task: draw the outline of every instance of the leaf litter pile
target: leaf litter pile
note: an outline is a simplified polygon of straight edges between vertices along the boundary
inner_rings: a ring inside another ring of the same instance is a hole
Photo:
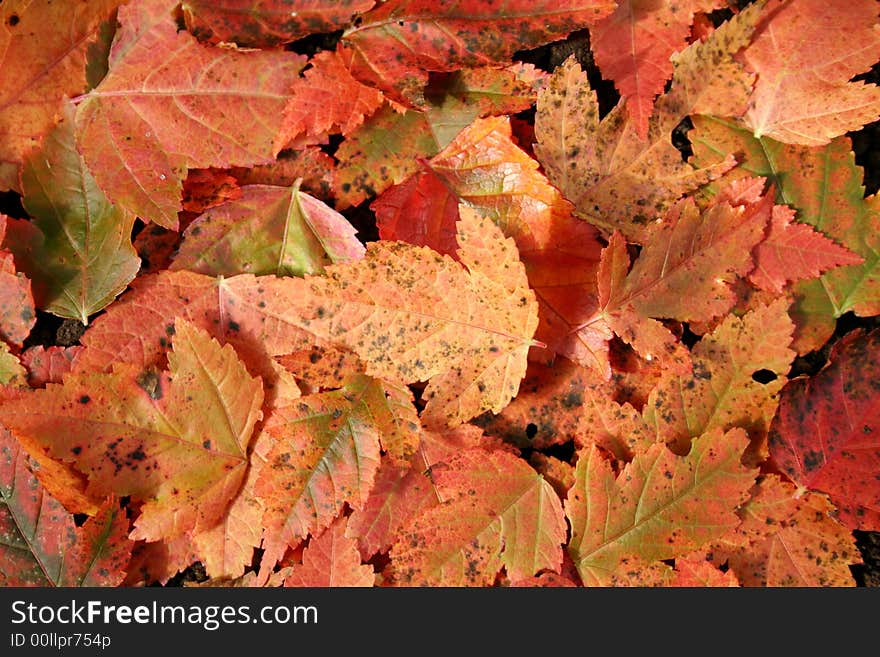
[[[745,3],[705,0],[324,1],[8,0],[0,5],[0,180],[6,214],[0,214],[0,581],[5,585],[72,586],[172,585],[197,570],[201,586],[856,586],[865,561],[858,539],[880,532],[880,294],[880,200],[867,193],[851,140],[880,118],[880,89],[865,78],[880,59],[877,0],[761,0]],[[51,324],[80,328],[67,341],[40,338]],[[542,47],[558,60],[537,67]]]

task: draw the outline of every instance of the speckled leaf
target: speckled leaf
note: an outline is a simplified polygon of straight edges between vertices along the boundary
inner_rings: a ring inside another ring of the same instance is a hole
[[[346,27],[356,14],[367,11],[375,4],[375,0],[220,0],[185,0],[181,5],[187,28],[200,39],[213,43],[232,42],[240,46],[267,48],[281,45],[312,34],[333,32]]]
[[[112,15],[120,0],[97,0],[90,2],[52,2],[48,0],[7,0],[0,10],[0,189],[19,189],[19,170],[25,155],[38,145],[41,138],[51,128],[64,96],[74,96],[86,90],[86,53],[98,34],[101,23]]]
[[[799,486],[826,493],[839,511],[839,519],[850,529],[880,532],[880,481],[877,476],[880,471],[880,372],[880,329],[868,333],[858,330],[850,332],[834,345],[827,366],[813,377],[801,377],[790,381],[782,391],[778,411],[770,427],[769,443],[772,461]]]
[[[300,350],[274,358],[277,362],[294,375],[297,380],[316,391],[321,388],[340,388],[347,379],[363,372],[365,368],[358,357],[350,351],[333,347],[321,347],[314,345],[310,348]]]
[[[683,376],[667,374],[652,391],[643,412],[646,422],[656,429],[657,435],[679,453],[687,453],[691,439],[715,428],[725,431],[735,426],[747,430],[753,442],[750,450],[759,462],[767,456],[766,435],[776,410],[778,396],[796,353],[789,347],[794,327],[787,313],[788,300],[781,298],[766,306],[758,306],[741,318],[729,314],[721,324],[710,333],[702,337],[692,350],[693,373]],[[758,370],[773,376],[773,380],[761,384],[753,377]]]
[[[649,118],[653,111],[654,98],[662,92],[673,71],[672,55],[685,48],[695,13],[712,11],[725,5],[723,0],[662,0],[658,2],[645,2],[641,0],[620,0],[615,11],[595,25],[590,31],[590,43],[595,59],[604,79],[612,80],[621,96],[626,99],[626,111],[636,127],[636,131],[643,139],[647,136]]]
[[[243,166],[271,162],[277,153],[274,144],[292,82],[305,63],[304,57],[280,50],[248,51],[204,46],[186,32],[177,32],[172,12],[175,3],[168,0],[151,0],[121,7],[118,14],[121,25],[114,40],[107,77],[81,100],[76,113],[76,142],[92,175],[111,201],[128,209],[144,220],[177,230],[182,184],[188,168]]]
[[[144,500],[131,538],[151,540],[174,537],[187,531],[205,529],[219,521],[243,482],[248,462],[247,449],[255,423],[261,418],[262,388],[260,381],[249,376],[230,346],[221,347],[211,337],[182,318],[175,321],[174,349],[169,355],[169,374],[126,364],[117,364],[110,373],[69,374],[62,384],[52,384],[0,405],[0,420],[15,433],[45,446],[57,458],[74,462],[77,468],[89,475],[90,490]]]
[[[363,16],[361,22],[343,32],[342,43],[349,51],[352,73],[357,77],[392,94],[398,102],[424,104],[423,87],[428,82],[428,71],[453,71],[461,68],[505,64],[515,51],[532,48],[564,38],[570,33],[588,27],[612,11],[615,5],[614,0],[567,0],[563,2],[551,2],[547,0],[513,0],[499,4],[480,2],[458,2],[451,0],[388,0]]]
[[[794,485],[771,473],[765,476],[756,486],[749,501],[738,511],[743,523],[732,533],[711,546],[712,561],[719,564],[725,563],[745,587],[852,587],[856,585],[850,566],[863,562],[852,533],[835,518],[836,511],[825,495],[812,491],[801,491]]]
[[[390,186],[401,182],[419,168],[418,158],[429,157],[437,153],[442,147],[429,127],[426,115],[422,112],[410,111],[400,114],[387,103],[368,119],[342,142],[335,155],[339,163],[333,174],[333,185],[339,211],[359,204]]]
[[[537,306],[512,239],[504,239],[493,222],[462,206],[458,230],[460,264],[427,248],[386,241],[370,242],[364,259],[354,263],[328,266],[325,276],[280,279],[272,277],[229,279],[225,284],[229,305],[227,317],[243,329],[254,323],[267,340],[266,348],[283,355],[315,343],[337,345],[354,352],[367,365],[367,374],[404,383],[430,380],[421,398],[427,403],[421,419],[429,427],[455,426],[486,410],[498,412],[515,396],[526,367],[526,360],[537,321]],[[297,328],[303,333],[299,341],[282,339],[295,336]]]
[[[697,113],[738,116],[745,110],[752,79],[732,58],[732,54],[748,42],[757,19],[758,1],[717,29],[707,41],[694,43],[675,58],[675,70],[670,90],[658,99],[655,113],[649,121],[647,140],[640,137],[636,123],[625,114],[625,104],[619,104],[599,122],[596,100],[586,76],[572,57],[557,69],[538,99],[535,127],[536,140],[535,153],[544,166],[549,178],[575,206],[577,213],[608,234],[619,229],[630,241],[643,242],[649,225],[683,195],[714,179],[735,164],[732,155],[723,162],[700,168],[682,162],[681,155],[671,142],[671,132],[687,116]]]
[[[310,67],[302,77],[295,79],[290,89],[290,98],[284,110],[284,117],[280,132],[276,138],[275,146],[278,151],[289,143],[303,144],[320,141],[330,134],[348,135],[370,115],[382,105],[384,97],[380,91],[364,84],[353,78],[342,59],[333,51],[322,51],[309,60]]]
[[[62,317],[76,319],[87,325],[90,316],[106,307],[123,291],[139,270],[140,261],[130,241],[135,215],[110,203],[96,183],[76,149],[74,134],[74,108],[65,103],[60,122],[44,139],[39,149],[26,157],[21,174],[23,205],[33,220],[10,222],[7,242],[21,268],[31,280],[37,307]]]
[[[294,565],[282,584],[287,587],[370,587],[375,584],[376,576],[372,566],[361,563],[361,558],[354,540],[346,536],[347,518],[340,517],[318,536],[312,538],[303,552],[301,564]]]
[[[0,535],[4,536],[0,550],[0,583],[4,586],[116,586],[123,580],[132,545],[126,537],[129,523],[117,501],[110,498],[95,517],[89,518],[81,528],[76,526],[73,515],[45,491],[31,471],[27,454],[6,431],[0,433]]]
[[[105,500],[103,495],[88,491],[88,479],[83,473],[75,469],[71,463],[57,460],[45,451],[42,445],[36,441],[18,437],[18,442],[30,457],[29,468],[48,495],[56,500],[70,513],[78,513],[92,516],[96,514]],[[13,394],[7,389],[4,396],[10,400],[26,393],[19,389]],[[0,432],[7,433],[8,429],[3,427]]]
[[[586,586],[606,585],[615,574],[623,559],[630,556],[648,564],[686,554],[725,534],[740,523],[735,511],[745,500],[758,472],[739,463],[749,440],[742,429],[735,428],[725,433],[716,429],[695,439],[687,456],[676,456],[663,443],[656,443],[639,455],[616,476],[597,447],[590,447],[579,455],[576,471],[576,485],[569,491],[565,507],[572,531],[568,549]]]
[[[432,478],[444,501],[441,505],[431,508],[402,530],[390,553],[394,583],[403,586],[483,586],[492,584],[502,567],[512,580],[525,579],[545,569],[559,573],[562,562],[562,545],[565,541],[566,529],[560,500],[549,484],[522,460],[506,452],[475,449],[462,452],[444,464],[432,468]]]
[[[854,76],[868,71],[880,58],[880,33],[877,29],[878,9],[876,0],[850,0],[844,3],[827,2],[823,0],[799,0],[795,2],[774,0],[766,5],[760,28],[752,42],[739,57],[758,77],[744,121],[756,137],[767,136],[786,143],[814,146],[826,144],[832,139],[880,119],[880,89],[876,85],[850,81]]]
[[[529,64],[517,64],[501,69],[465,69],[451,74],[432,90],[431,101],[422,111],[407,111],[403,113],[387,104],[343,141],[336,153],[339,164],[334,176],[338,209],[359,204],[368,198],[381,193],[392,184],[398,184],[420,169],[419,159],[434,156],[448,145],[458,133],[479,117],[510,114],[529,109],[535,101],[539,84],[546,76]]]
[[[269,273],[284,276],[320,273],[328,264],[358,260],[363,256],[364,246],[356,239],[356,229],[341,215],[320,201],[301,191],[297,182],[291,188],[263,185],[243,186],[241,197],[213,208],[198,217],[187,227],[181,244],[170,268],[174,270],[186,270],[213,276],[231,276],[242,273],[261,275]]]
[[[354,509],[361,508],[367,500],[379,466],[380,446],[386,427],[380,416],[388,411],[381,406],[386,402],[381,381],[361,376],[339,390],[306,395],[292,405],[277,411],[268,418],[263,430],[275,439],[266,455],[267,462],[256,484],[255,492],[263,501],[266,509],[262,523],[264,534],[261,573],[266,574],[280,561],[289,545],[329,526],[346,505]]]
[[[18,271],[13,254],[6,248],[0,248],[0,339],[20,348],[36,323],[36,312],[31,283],[25,274]],[[0,242],[5,245],[8,225],[15,221],[0,212]]]
[[[819,348],[832,336],[838,317],[850,311],[862,317],[880,314],[880,218],[880,202],[876,196],[865,199],[861,168],[856,165],[849,137],[839,137],[823,148],[782,144],[767,137],[756,139],[747,128],[736,122],[696,116],[692,135],[695,161],[703,165],[723,157],[722,153],[738,152],[740,163],[729,177],[760,176],[768,178],[777,191],[777,203],[783,203],[795,208],[797,221],[808,224],[865,260],[862,264],[836,268],[813,280],[802,281],[794,286],[796,301],[790,312],[796,324],[795,347],[800,355]]]
[[[537,162],[513,142],[509,118],[503,116],[476,120],[466,128],[442,151],[425,163],[421,171],[379,197],[370,207],[376,212],[380,237],[429,246],[438,252],[453,254],[455,250],[455,223],[459,217],[459,201],[493,219],[506,235],[514,239],[538,302],[539,324],[535,337],[548,346],[541,354],[548,360],[558,353],[578,361],[592,359],[591,345],[581,342],[578,326],[595,312],[595,273],[600,251],[597,233],[590,225],[572,216],[570,205],[539,171]]]

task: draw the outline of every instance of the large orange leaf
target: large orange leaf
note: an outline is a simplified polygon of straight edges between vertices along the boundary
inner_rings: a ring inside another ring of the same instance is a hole
[[[778,411],[771,425],[769,439],[771,456],[774,463],[800,486],[826,493],[839,511],[839,517],[849,528],[880,532],[880,448],[880,392],[876,383],[880,378],[880,329],[867,333],[860,330],[851,332],[834,345],[827,367],[811,378],[803,377],[790,381],[782,391]]]
[[[224,281],[228,304],[226,319],[240,328],[240,332],[266,335],[266,348],[280,355],[307,347],[315,342],[343,347],[355,353],[365,364],[368,375],[407,383],[430,381],[422,396],[427,403],[422,418],[429,428],[459,424],[487,410],[498,412],[515,396],[526,368],[528,352],[537,323],[537,306],[512,239],[503,239],[499,228],[490,220],[463,206],[458,224],[459,262],[425,248],[398,242],[379,241],[368,244],[366,256],[359,262],[327,266],[326,275],[305,278],[237,277]]]
[[[173,350],[169,355],[170,374],[118,363],[110,373],[71,373],[64,380],[6,402],[0,406],[0,420],[15,433],[44,446],[57,458],[70,461],[89,476],[90,489],[102,493],[114,493],[144,501],[131,537],[152,540],[168,538],[193,530],[207,529],[219,521],[242,484],[248,462],[247,450],[256,421],[260,419],[263,393],[260,381],[249,376],[230,346],[222,347],[207,334],[180,318],[174,324]]]
[[[720,430],[710,431],[694,440],[687,456],[676,456],[663,443],[657,443],[638,455],[616,476],[598,448],[594,446],[581,453],[577,462],[575,486],[569,491],[565,507],[572,531],[568,548],[585,585],[608,585],[624,559],[631,557],[647,565],[686,554],[725,534],[740,523],[736,511],[745,500],[758,472],[741,465],[740,460],[749,440],[742,429],[736,428],[724,433]]]
[[[36,304],[40,309],[87,324],[90,316],[109,305],[135,276],[140,268],[140,261],[131,243],[131,232],[136,217],[131,212],[111,205],[86,167],[75,146],[73,107],[67,102],[62,110],[60,123],[45,137],[39,148],[26,157],[21,174],[23,204],[33,221],[13,221],[9,226],[7,242],[21,268],[32,281]]]
[[[89,518],[82,527],[77,527],[73,516],[55,499],[46,492],[30,469],[32,463],[27,454],[8,432],[2,431],[0,435],[0,532],[3,536],[0,552],[0,586],[117,586],[123,580],[133,544],[127,537],[129,522],[116,499],[110,498],[94,517]]]
[[[575,206],[577,213],[609,234],[618,229],[630,240],[642,242],[649,224],[664,213],[680,197],[717,177],[736,163],[732,157],[702,169],[683,162],[680,153],[671,143],[671,132],[689,115],[706,113],[722,116],[739,116],[746,109],[752,78],[733,59],[733,54],[747,43],[754,29],[759,2],[743,11],[720,27],[706,41],[693,44],[675,58],[675,70],[670,90],[658,99],[655,113],[649,121],[647,140],[640,136],[636,122],[625,113],[625,104],[619,104],[600,121],[597,100],[586,75],[572,57],[557,69],[539,96],[535,124],[535,152],[550,179]]]
[[[784,203],[795,209],[797,221],[809,225],[863,259],[862,263],[839,267],[824,273],[816,280],[804,280],[794,286],[796,300],[790,312],[797,326],[794,346],[800,355],[819,348],[832,336],[838,317],[851,311],[863,318],[880,313],[880,202],[876,195],[866,199],[861,166],[857,166],[849,137],[840,137],[821,147],[783,144],[768,137],[756,138],[740,123],[708,117],[697,117],[693,120],[696,127],[692,134],[695,160],[704,166],[723,158],[725,153],[738,152],[740,164],[727,175],[733,179],[748,176],[764,176],[775,186],[777,203]]]
[[[283,584],[289,587],[369,587],[375,585],[376,575],[371,565],[362,564],[356,541],[346,536],[347,518],[340,517],[322,533],[310,540],[302,555],[302,563],[293,566]]]
[[[111,49],[108,72],[99,85],[81,100],[76,114],[77,144],[93,176],[112,202],[122,205],[142,218],[176,230],[182,185],[188,168],[244,166],[270,162],[277,153],[274,143],[289,96],[289,86],[303,66],[306,58],[283,51],[243,51],[202,45],[187,32],[177,32],[172,11],[175,3],[168,0],[151,0],[126,5],[119,10],[120,26]]]
[[[600,249],[597,232],[592,226],[572,216],[570,205],[539,171],[537,162],[513,142],[509,118],[491,117],[476,120],[461,132],[445,149],[423,164],[423,169],[400,185],[389,190],[370,205],[376,211],[380,237],[429,246],[442,253],[455,254],[455,224],[459,217],[458,206],[463,203],[490,218],[500,226],[505,235],[514,239],[538,302],[539,321],[536,337],[549,348],[536,356],[549,360],[557,352],[580,362],[591,358],[594,345],[581,342],[578,327],[596,311],[595,275]]]
[[[314,33],[332,32],[346,26],[356,15],[369,9],[375,4],[374,0],[186,0],[181,5],[187,28],[199,38],[213,43],[232,42],[242,46],[264,48],[280,45]]]
[[[626,111],[635,124],[636,131],[643,139],[647,136],[649,118],[653,111],[654,98],[661,93],[673,70],[672,55],[685,48],[695,13],[712,11],[722,6],[724,0],[662,0],[658,2],[645,2],[641,0],[621,0],[613,13],[596,24],[590,31],[590,44],[603,78],[613,80],[621,96],[626,98]]]
[[[418,105],[424,103],[423,88],[428,79],[428,71],[451,71],[463,68],[502,64],[517,50],[533,48],[565,37],[570,33],[590,26],[614,9],[614,0],[567,0],[563,2],[544,0],[511,0],[505,3],[461,2],[450,0],[388,0],[361,17],[361,21],[343,33],[343,44],[349,51],[352,74],[392,94],[397,100]]]
[[[799,491],[797,487],[773,474],[763,477],[753,489],[751,498],[737,511],[743,522],[736,530],[710,546],[711,560],[718,565],[726,562],[743,586],[764,587],[805,587],[856,586],[850,567],[862,561],[853,536],[835,517],[836,511],[825,495],[812,491]]]
[[[752,43],[738,56],[758,77],[744,121],[757,138],[767,136],[782,142],[814,146],[826,144],[832,139],[880,119],[880,89],[876,85],[850,81],[854,76],[867,71],[880,59],[880,33],[877,29],[878,8],[875,0],[851,0],[842,3],[819,0],[799,0],[795,2],[772,0],[764,10],[760,27]]]
[[[355,237],[356,230],[344,217],[317,199],[301,191],[298,180],[291,188],[265,185],[249,185],[241,188],[241,197],[211,208],[190,223],[169,269],[184,270],[215,276],[231,276],[242,273],[260,275],[269,273],[284,276],[320,273],[327,264],[357,260],[364,254],[364,247]]]
[[[534,575],[543,570],[560,571],[566,531],[560,500],[549,484],[522,460],[506,452],[471,449],[460,453],[444,464],[432,468],[432,477],[444,500],[442,504],[429,509],[402,530],[391,549],[392,573],[394,584],[408,586],[484,586],[492,583],[503,567],[510,580],[520,580]]]
[[[86,90],[86,54],[92,42],[96,40],[101,22],[109,20],[121,0],[97,0],[85,3],[55,2],[48,0],[7,0],[0,11],[0,189],[19,189],[19,169],[25,155],[38,145],[41,138],[50,128],[65,96],[74,96]]]

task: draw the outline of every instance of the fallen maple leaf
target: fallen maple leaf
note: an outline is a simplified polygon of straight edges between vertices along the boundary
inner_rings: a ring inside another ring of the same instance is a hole
[[[298,180],[292,187],[277,187],[265,185],[249,185],[241,188],[241,197],[212,208],[189,224],[169,269],[190,271],[213,276],[231,276],[243,273],[260,275],[270,273],[282,276],[320,273],[327,264],[358,260],[363,256],[364,247],[355,237],[356,231],[346,219],[322,202],[301,191]]]
[[[402,405],[390,406],[382,382],[361,375],[339,390],[304,396],[294,404],[278,411],[269,417],[263,430],[275,439],[266,456],[267,464],[256,484],[255,492],[263,499],[266,509],[262,522],[264,535],[261,571],[267,573],[282,557],[289,544],[328,527],[346,504],[357,510],[366,502],[378,469],[381,443],[385,436],[393,434],[396,424],[415,418],[412,406],[408,412]]]
[[[444,503],[430,508],[403,529],[391,549],[392,573],[396,585],[413,586],[437,585],[454,586],[484,586],[492,583],[502,567],[512,580],[530,577],[545,569],[559,572],[562,560],[562,545],[565,540],[565,525],[560,501],[550,485],[524,462],[505,452],[474,449],[464,451],[432,470],[432,479],[440,492]]]
[[[384,97],[380,91],[361,83],[352,76],[342,59],[333,50],[316,54],[309,62],[310,66],[301,78],[295,79],[290,90],[290,99],[284,110],[284,120],[275,142],[275,150],[280,151],[286,144],[294,143],[298,146],[323,140],[329,134],[348,135],[383,103]]]
[[[303,278],[237,277],[226,282],[229,305],[226,317],[244,333],[267,335],[266,347],[274,354],[290,353],[316,342],[352,350],[366,365],[368,375],[406,383],[430,381],[421,398],[427,403],[421,418],[427,427],[455,426],[486,410],[499,411],[515,396],[526,367],[526,360],[537,322],[537,305],[512,240],[503,238],[497,225],[462,206],[458,229],[460,264],[429,249],[398,242],[370,242],[364,259],[353,263],[328,266],[324,275]]]
[[[737,509],[748,497],[748,491],[758,472],[745,467],[739,462],[748,440],[743,429],[735,428],[725,433],[717,429],[695,438],[687,456],[676,456],[662,443],[657,443],[638,455],[616,476],[598,448],[593,446],[580,453],[577,463],[575,485],[569,492],[564,506],[572,529],[568,549],[586,586],[608,585],[615,573],[626,571],[619,566],[625,557],[635,557],[646,564],[686,554],[712,541],[738,525]]]
[[[749,452],[749,461],[762,462],[767,456],[766,437],[770,422],[776,411],[778,394],[784,385],[795,354],[789,347],[794,327],[787,313],[788,300],[781,298],[766,306],[758,306],[741,317],[729,315],[710,333],[703,336],[691,351],[692,369],[686,376],[666,372],[650,394],[643,410],[644,419],[676,453],[687,453],[691,439],[715,428],[725,431],[735,426],[746,429],[752,441]],[[759,370],[773,379],[760,384],[754,377]]]
[[[690,368],[684,348],[656,319],[665,318],[686,321],[703,321],[724,315],[737,300],[729,285],[738,277],[745,276],[754,266],[750,252],[763,237],[770,208],[733,206],[722,201],[701,213],[692,200],[685,200],[673,207],[661,223],[652,224],[644,247],[630,270],[625,243],[619,233],[614,233],[603,253],[598,275],[599,289],[599,309],[581,330],[596,332],[596,340],[610,339],[613,332],[647,358],[658,357],[678,372],[686,372]],[[599,371],[608,377],[607,365],[600,364]]]
[[[462,70],[443,79],[432,90],[430,101],[421,111],[408,110],[402,113],[387,103],[342,143],[336,153],[339,163],[334,175],[338,209],[358,204],[370,197],[381,193],[392,184],[398,184],[420,169],[419,160],[436,155],[477,118],[492,115],[512,114],[530,108],[537,93],[537,88],[546,75],[530,65],[517,64],[500,69],[488,68]]]
[[[832,139],[861,127],[880,118],[880,89],[876,85],[849,81],[855,75],[868,71],[880,56],[880,33],[877,29],[877,3],[873,0],[851,0],[845,3],[830,3],[823,0],[772,0],[763,10],[760,26],[752,42],[737,56],[757,77],[749,108],[744,117],[744,122],[758,138],[765,136],[787,143],[814,146],[826,144]],[[816,57],[815,52],[823,52],[822,57]]]
[[[771,460],[799,486],[826,493],[837,508],[840,520],[852,529],[880,531],[880,489],[876,475],[880,466],[877,453],[880,418],[880,394],[875,383],[880,375],[880,331],[864,332],[857,330],[849,333],[834,345],[827,366],[812,378],[800,377],[789,382],[781,392],[778,411],[770,427],[769,443]]]
[[[654,98],[661,93],[673,70],[672,55],[685,47],[695,13],[716,10],[724,4],[723,0],[664,0],[658,2],[644,2],[640,0],[621,0],[613,13],[597,23],[590,31],[590,45],[604,78],[613,80],[621,96],[626,99],[626,110],[640,137],[645,138],[648,133],[648,121],[653,111]]]
[[[376,212],[380,238],[401,240],[430,247],[442,253],[455,254],[455,225],[459,218],[459,202],[494,220],[506,235],[514,239],[538,302],[539,324],[535,337],[547,346],[539,357],[548,359],[559,353],[580,362],[595,358],[591,351],[596,346],[582,342],[578,327],[595,312],[595,273],[600,251],[597,230],[573,216],[571,206],[537,169],[537,162],[513,142],[509,118],[491,117],[476,120],[435,156],[424,163],[421,171],[379,197],[370,207]]]
[[[186,32],[177,32],[171,11],[176,4],[170,0],[151,0],[123,6],[119,11],[121,26],[115,37],[110,56],[108,73],[97,87],[80,99],[76,115],[76,142],[91,173],[110,199],[146,220],[177,230],[182,184],[188,168],[223,167],[271,162],[277,153],[274,142],[289,95],[290,84],[306,62],[304,57],[281,51],[244,51],[204,46]]]
[[[551,180],[574,205],[578,214],[608,234],[618,229],[630,240],[642,243],[648,226],[682,196],[716,178],[735,164],[732,153],[722,162],[699,168],[683,162],[680,153],[671,142],[671,133],[686,117],[699,114],[740,116],[745,110],[753,79],[733,59],[733,54],[748,43],[754,30],[762,2],[757,2],[720,27],[704,42],[696,42],[677,55],[670,90],[658,99],[648,127],[647,140],[640,136],[636,123],[624,113],[625,105],[619,104],[600,121],[597,100],[586,75],[572,57],[556,70],[539,96],[535,124],[535,153]]]
[[[211,337],[180,318],[174,325],[173,351],[169,354],[170,376],[153,370],[117,364],[110,373],[69,374],[61,384],[53,384],[0,404],[0,420],[16,434],[45,446],[56,458],[75,462],[77,468],[88,474],[90,490],[145,500],[131,536],[136,539],[155,540],[213,526],[222,516],[241,485],[248,462],[247,449],[255,423],[261,418],[262,385],[248,375],[230,346],[222,348]]]
[[[835,509],[825,496],[814,491],[798,492],[797,487],[771,474],[761,478],[753,490],[751,498],[737,511],[744,521],[736,530],[711,546],[711,560],[719,565],[726,562],[743,586],[778,587],[786,586],[807,587],[856,586],[849,566],[862,563],[853,535],[834,517]]]
[[[5,430],[0,435],[0,530],[4,538],[0,551],[0,583],[4,586],[117,586],[122,582],[133,544],[126,537],[130,523],[115,498],[109,498],[96,515],[88,519],[82,527],[76,527],[73,515],[45,491],[30,469],[30,460],[27,454]]]
[[[69,103],[63,109],[60,122],[44,139],[40,148],[26,157],[21,174],[24,207],[33,220],[9,223],[6,243],[13,252],[17,262],[32,282],[37,307],[62,317],[76,319],[87,325],[90,316],[108,306],[136,275],[141,263],[130,242],[135,215],[110,203],[95,182],[76,149],[74,135],[74,109]]]
[[[97,39],[102,22],[110,20],[121,0],[98,0],[81,5],[47,0],[29,1],[7,1],[0,12],[0,130],[0,189],[19,189],[19,171],[25,156],[38,145],[43,135],[52,125],[65,96],[74,96],[86,90],[86,54],[92,42]]]
[[[849,137],[840,137],[825,146],[811,147],[784,144],[767,137],[756,139],[748,128],[736,122],[705,117],[695,117],[693,134],[695,159],[703,165],[718,159],[721,153],[738,152],[741,163],[728,174],[730,180],[752,175],[766,177],[774,186],[778,202],[795,208],[797,221],[807,224],[863,259],[862,264],[851,264],[832,269],[815,280],[804,280],[794,285],[795,301],[790,312],[796,324],[795,349],[801,354],[817,349],[830,338],[835,328],[835,320],[850,311],[864,317],[880,313],[880,241],[877,237],[880,215],[877,195],[865,199],[862,170],[856,164]]]

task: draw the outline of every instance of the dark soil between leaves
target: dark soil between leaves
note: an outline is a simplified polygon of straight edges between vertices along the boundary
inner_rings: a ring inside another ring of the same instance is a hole
[[[549,73],[572,54],[577,57],[596,91],[602,117],[618,103],[619,96],[612,82],[603,79],[593,60],[587,30],[571,34],[567,39],[532,50],[515,53],[513,59],[531,63]],[[821,349],[797,358],[789,373],[789,377],[814,375],[824,367],[831,347],[839,339],[855,329],[869,330],[880,326],[880,316],[863,318],[847,313],[838,319],[835,333]],[[872,195],[880,189],[880,120],[850,134],[857,163],[863,167],[866,195]],[[63,319],[39,310],[36,323],[24,346],[71,346],[78,343],[86,327],[76,320]],[[864,563],[850,568],[858,587],[880,587],[880,532],[855,531],[854,535]],[[368,202],[341,212],[357,229],[362,242],[379,239],[375,219]],[[290,49],[313,55],[316,50],[333,48],[338,34],[317,35],[289,45]],[[196,563],[170,580],[165,586],[174,587],[205,581],[208,577],[201,563]],[[0,192],[0,212],[15,218],[27,218],[19,195],[14,192]],[[683,122],[671,137],[685,159],[690,155],[690,145],[687,138],[688,122]],[[880,85],[880,63],[869,72],[856,78]],[[719,24],[732,14],[727,10],[712,13],[715,23]],[[534,117],[534,110],[521,113],[517,117],[530,122]],[[747,5],[753,0],[742,0],[729,4]]]

